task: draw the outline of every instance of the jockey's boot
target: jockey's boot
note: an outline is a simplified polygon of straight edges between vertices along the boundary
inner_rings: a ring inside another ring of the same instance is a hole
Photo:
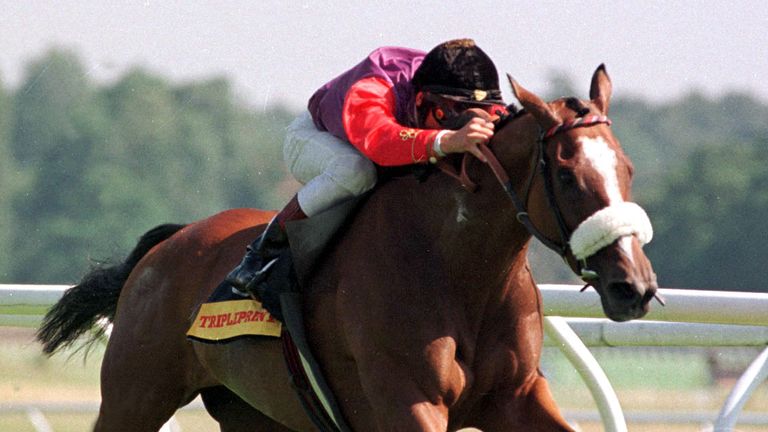
[[[284,253],[288,247],[288,239],[285,229],[285,222],[304,219],[307,217],[299,205],[296,195],[288,203],[270,222],[263,233],[246,248],[247,252],[240,264],[229,273],[225,279],[225,283],[229,283],[233,287],[244,294],[251,292],[256,285],[265,279],[270,269]]]

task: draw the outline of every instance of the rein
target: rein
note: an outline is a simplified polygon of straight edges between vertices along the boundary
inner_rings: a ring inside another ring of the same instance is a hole
[[[568,120],[540,133],[537,140],[538,155],[533,164],[538,164],[545,181],[545,188],[548,204],[556,217],[561,240],[559,244],[545,236],[533,224],[527,211],[527,203],[536,170],[532,169],[526,185],[524,199],[519,198],[508,175],[490,148],[484,144],[480,144],[479,148],[488,161],[488,165],[511,200],[517,212],[516,218],[530,234],[567,261],[567,256],[570,252],[575,260],[578,274],[586,283],[582,290],[588,289],[599,276],[596,272],[586,267],[586,258],[600,248],[600,242],[585,242],[584,238],[589,236],[590,227],[599,226],[600,217],[609,217],[616,212],[626,213],[629,217],[630,223],[624,225],[622,233],[637,235],[642,244],[649,242],[652,235],[652,229],[644,211],[634,203],[625,203],[618,206],[611,206],[599,211],[586,220],[573,232],[569,232],[554,195],[550,169],[545,150],[547,140],[560,133],[582,127],[588,127],[600,124],[611,125],[611,121],[607,116],[591,115]],[[654,297],[663,307],[666,303],[662,296],[655,292]],[[574,251],[572,244],[578,242],[578,251]],[[464,168],[461,176],[467,176]],[[584,248],[587,243],[592,249]],[[463,163],[465,166],[467,157],[465,156]]]
[[[558,134],[581,127],[588,127],[600,124],[611,125],[611,120],[605,116],[591,115],[592,116],[579,117],[560,123],[541,133],[537,141],[538,155],[534,163],[538,165],[545,182],[545,189],[548,203],[556,218],[561,241],[560,244],[549,239],[534,226],[527,211],[527,201],[536,171],[532,170],[526,186],[524,200],[518,197],[507,174],[491,150],[483,144],[481,150],[489,161],[489,165],[494,174],[501,184],[517,210],[516,219],[525,226],[530,233],[545,245],[565,259],[570,249],[569,239],[570,234],[561,211],[554,195],[554,190],[550,173],[550,166],[545,152],[547,140]],[[583,270],[580,262],[580,270]]]
[[[516,220],[522,224],[528,232],[547,247],[555,252],[567,261],[567,256],[571,249],[569,240],[570,234],[555,197],[550,172],[550,166],[545,151],[547,140],[558,134],[581,127],[588,127],[600,124],[611,125],[611,121],[607,116],[591,115],[567,120],[540,133],[537,141],[538,153],[533,162],[534,168],[537,164],[545,182],[545,189],[548,203],[554,214],[557,221],[560,238],[559,243],[546,237],[533,223],[527,210],[527,204],[536,169],[532,169],[526,184],[524,195],[522,200],[515,191],[509,176],[490,148],[484,144],[479,144],[478,147],[485,157],[491,170],[512,202],[516,210]],[[462,159],[462,166],[459,174],[444,165],[439,166],[443,171],[459,180],[463,187],[472,192],[478,187],[468,176],[466,170],[468,155]],[[576,260],[579,276],[586,281],[593,280],[598,277],[597,273],[586,268],[586,259]]]

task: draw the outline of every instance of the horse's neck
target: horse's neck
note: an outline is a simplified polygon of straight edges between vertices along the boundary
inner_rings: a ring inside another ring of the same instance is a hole
[[[492,177],[484,176],[478,179],[482,189],[473,193],[466,191],[454,184],[451,188],[453,193],[445,200],[443,213],[446,218],[441,222],[439,232],[435,233],[434,241],[440,254],[447,260],[452,268],[462,268],[466,274],[480,275],[485,267],[491,272],[506,267],[526,241],[526,236],[516,228],[514,221],[514,210],[509,201],[503,193],[499,184],[494,182]]]
[[[436,255],[435,264],[443,267],[443,271],[450,272],[457,284],[464,284],[468,281],[485,284],[489,286],[503,285],[510,269],[525,261],[525,252],[530,236],[515,219],[516,209],[487,165],[473,159],[468,170],[470,176],[481,187],[475,192],[470,192],[462,188],[456,180],[442,173],[436,174],[423,183],[405,180],[376,192],[389,209],[386,213],[391,215],[386,221],[393,232],[407,231],[409,240],[415,243],[413,247],[422,249]],[[493,150],[505,164],[505,168],[522,195],[533,165],[537,129],[531,119],[519,119],[499,132]]]
[[[464,212],[469,215],[464,225],[456,224],[456,229],[461,232],[453,246],[461,250],[463,245],[475,244],[474,253],[488,262],[493,257],[499,257],[501,266],[510,266],[512,261],[525,253],[524,249],[531,236],[516,219],[517,210],[489,166],[473,158],[468,168],[469,175],[479,184],[479,189],[473,193],[466,192],[463,196]],[[536,142],[538,134],[538,127],[530,115],[517,120],[498,131],[494,140],[490,145],[493,152],[510,178],[519,197],[527,197],[527,183],[535,166],[534,161],[537,153]]]

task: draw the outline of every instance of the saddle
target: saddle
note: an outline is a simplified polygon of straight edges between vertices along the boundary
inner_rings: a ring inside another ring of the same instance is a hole
[[[195,320],[186,335],[191,339],[206,343],[225,343],[241,337],[280,337],[284,356],[293,387],[306,412],[316,426],[323,432],[346,432],[351,430],[345,422],[338,405],[323,376],[321,370],[310,349],[304,328],[303,309],[304,287],[308,287],[307,283],[322,255],[342,226],[368,195],[355,199],[349,200],[311,218],[285,223],[290,246],[275,262],[273,266],[287,266],[277,271],[269,272],[266,280],[258,291],[259,302],[231,290],[224,284],[220,285],[198,311]],[[274,277],[272,281],[269,275],[287,275],[291,275],[287,278]]]

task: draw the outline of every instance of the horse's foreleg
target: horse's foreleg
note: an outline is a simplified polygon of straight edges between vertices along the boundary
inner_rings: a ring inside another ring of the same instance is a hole
[[[537,373],[525,387],[519,392],[513,392],[491,395],[486,399],[481,409],[469,425],[477,427],[485,432],[520,430],[535,432],[573,432],[573,428],[565,420],[555,402],[545,378]]]
[[[525,419],[533,425],[542,425],[540,426],[533,426],[528,430],[557,431],[573,431],[573,429],[567,422],[560,411],[552,395],[547,382],[543,376],[538,375],[526,399],[526,411],[530,415]]]
[[[393,431],[434,432],[446,432],[448,425],[448,409],[439,393],[429,394],[424,390],[426,386],[413,380],[413,369],[397,362],[380,359],[372,364],[373,369],[363,368],[369,372],[360,374],[364,394],[372,411],[359,416],[354,412],[346,412],[352,430],[367,430],[383,432]]]
[[[418,391],[408,391],[404,389],[398,394],[391,394],[386,397],[382,394],[380,398],[373,398],[372,404],[379,408],[374,408],[377,430],[381,432],[390,431],[437,432],[446,432],[448,425],[448,409],[441,404],[429,400],[426,395]],[[405,403],[392,403],[400,399]],[[411,387],[405,384],[405,388]]]

